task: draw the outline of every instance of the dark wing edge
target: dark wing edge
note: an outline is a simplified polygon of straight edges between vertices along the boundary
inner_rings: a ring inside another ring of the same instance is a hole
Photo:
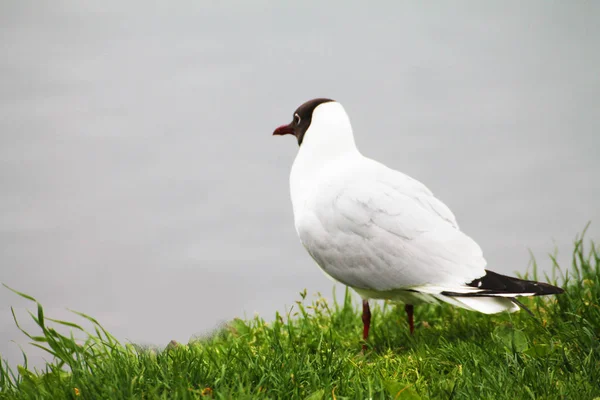
[[[466,285],[480,290],[474,292],[462,293],[447,291],[440,293],[444,295],[456,297],[505,297],[509,298],[521,295],[534,296],[560,294],[564,292],[562,288],[541,282],[521,279],[500,274],[485,269],[486,273],[483,277],[474,280]]]

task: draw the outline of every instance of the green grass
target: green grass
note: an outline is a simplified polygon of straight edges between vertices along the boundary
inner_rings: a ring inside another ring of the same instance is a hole
[[[403,308],[389,303],[374,304],[371,336],[366,354],[360,353],[362,324],[358,307],[347,292],[341,301],[328,304],[323,298],[307,299],[306,291],[288,315],[280,315],[268,322],[258,317],[247,321],[236,319],[211,337],[184,344],[174,344],[161,351],[143,349],[131,344],[120,343],[89,316],[78,314],[96,327],[83,342],[57,332],[52,326],[66,325],[76,332],[83,328],[73,323],[48,319],[36,299],[20,294],[37,304],[37,312],[31,314],[41,331],[36,334],[26,333],[34,344],[45,348],[55,359],[41,371],[27,369],[26,363],[13,372],[5,362],[0,371],[0,399],[63,398],[99,399],[153,398],[246,398],[351,399],[374,398],[417,399],[422,398],[463,399],[593,399],[600,396],[600,253],[594,245],[584,251],[582,240],[578,240],[565,284],[566,294],[522,300],[536,315],[535,319],[524,312],[489,316],[441,305],[416,307],[415,316],[418,322],[414,336],[409,335]]]

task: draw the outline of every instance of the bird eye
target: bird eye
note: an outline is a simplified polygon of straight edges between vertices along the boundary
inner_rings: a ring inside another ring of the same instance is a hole
[[[296,112],[294,115],[294,122],[296,125],[300,123],[301,119],[299,115]]]

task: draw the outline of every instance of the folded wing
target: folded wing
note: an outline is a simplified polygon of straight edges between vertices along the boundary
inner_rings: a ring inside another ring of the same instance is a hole
[[[336,184],[324,184],[319,187],[319,195],[313,197],[310,207],[312,214],[297,222],[297,229],[303,243],[311,255],[329,275],[350,286],[369,290],[384,291],[430,285],[456,289],[484,275],[486,262],[478,245],[469,237],[460,231],[453,213],[421,183],[405,175],[374,162],[365,164],[351,173],[344,179],[335,179]]]

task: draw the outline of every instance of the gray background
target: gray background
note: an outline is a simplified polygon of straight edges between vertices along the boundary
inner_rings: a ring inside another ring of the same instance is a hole
[[[600,2],[483,2],[432,4],[397,2],[368,7],[349,2],[216,2],[200,1],[160,2],[34,1],[11,0],[0,4],[0,281],[39,298],[53,317],[73,319],[66,307],[92,314],[120,339],[164,345],[172,338],[184,342],[235,316],[252,316],[255,311],[268,319],[297,300],[302,289],[330,295],[332,284],[319,270],[296,239],[288,190],[288,174],[298,147],[292,137],[272,138],[274,127],[290,120],[294,109],[305,100],[323,95],[341,101],[349,112],[361,152],[425,182],[454,211],[464,231],[480,242],[491,268],[503,273],[525,272],[531,248],[545,270],[549,270],[548,254],[558,247],[561,262],[568,264],[573,239],[591,219],[589,238],[600,237],[600,157]],[[10,305],[25,322],[30,304],[0,287],[0,353],[12,363],[17,362],[24,339],[11,322]]]

